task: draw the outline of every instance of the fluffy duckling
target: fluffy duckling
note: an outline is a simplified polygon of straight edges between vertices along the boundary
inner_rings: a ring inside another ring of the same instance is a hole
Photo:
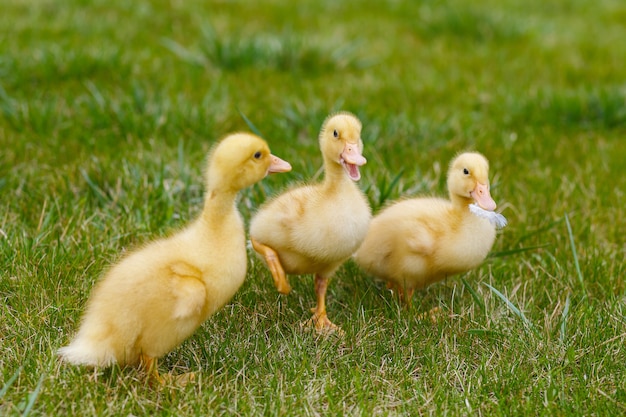
[[[247,256],[243,221],[235,205],[237,192],[259,181],[272,172],[287,172],[292,168],[288,163],[272,155],[266,141],[245,132],[227,136],[215,146],[209,157],[206,175],[206,193],[203,211],[197,220],[170,237],[158,240],[126,256],[109,270],[96,286],[89,300],[78,333],[69,345],[57,350],[62,359],[76,365],[99,366],[141,364],[158,379],[157,359],[176,347],[188,337],[210,316],[228,302],[242,284],[246,275]]]
[[[374,217],[364,242],[355,255],[355,261],[364,270],[387,281],[389,288],[394,288],[400,297],[410,303],[413,292],[448,276],[464,272],[479,266],[486,257],[494,242],[497,229],[506,225],[506,218],[495,212],[496,204],[490,195],[488,174],[489,168],[487,159],[479,153],[462,153],[454,159],[449,168],[447,179],[450,200],[439,198],[417,198],[400,201],[387,207]]]
[[[353,114],[341,112],[329,116],[324,122],[319,137],[319,142],[323,158],[325,176],[322,182],[291,189],[262,206],[250,223],[250,236],[253,247],[263,258],[271,273],[278,291],[285,295],[292,291],[285,274],[315,274],[315,291],[317,302],[311,321],[318,331],[339,330],[328,318],[326,310],[326,293],[329,280],[335,272],[357,249],[365,237],[371,217],[371,210],[365,196],[355,183],[360,179],[359,167],[366,163],[366,159],[362,156],[361,123]]]

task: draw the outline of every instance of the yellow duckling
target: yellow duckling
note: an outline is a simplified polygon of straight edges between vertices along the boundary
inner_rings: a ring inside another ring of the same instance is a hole
[[[506,226],[506,218],[495,212],[496,204],[489,192],[489,167],[487,159],[479,153],[463,153],[456,157],[450,165],[447,180],[450,200],[438,198],[418,198],[399,201],[386,208],[374,217],[365,240],[355,255],[355,260],[360,267],[369,273],[388,281],[388,288],[394,288],[401,298],[406,297],[409,304],[415,289],[419,289],[449,276],[467,271],[480,265],[486,257],[494,242],[497,228]]]
[[[327,317],[325,297],[329,280],[335,272],[354,252],[360,245],[365,237],[371,217],[371,210],[365,196],[355,184],[360,178],[359,167],[366,163],[366,159],[362,156],[361,123],[353,114],[341,112],[329,116],[324,122],[319,137],[319,143],[323,157],[325,176],[323,182],[290,189],[261,207],[252,220],[250,226],[250,236],[253,247],[264,259],[273,277],[275,285],[280,293],[287,294],[292,290],[285,274],[315,274],[315,290],[317,301],[312,321],[318,331],[339,329]]]
[[[251,134],[237,133],[228,136],[218,143],[209,156],[206,178],[206,194],[203,211],[197,220],[171,237],[158,240],[126,256],[109,270],[95,288],[89,300],[78,333],[69,345],[57,350],[62,359],[77,365],[98,366],[143,364],[158,380],[157,359],[175,348],[188,337],[209,317],[229,301],[242,284],[246,275],[247,256],[243,221],[235,205],[235,199],[238,191],[259,181],[271,172],[287,172],[292,168],[288,163],[272,155],[265,141]]]

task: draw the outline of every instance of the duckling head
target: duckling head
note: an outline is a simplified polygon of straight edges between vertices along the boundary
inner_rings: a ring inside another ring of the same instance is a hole
[[[473,152],[467,152],[459,155],[451,162],[447,180],[451,200],[460,200],[469,205],[473,199],[483,210],[492,211],[496,209],[496,204],[490,194],[489,185],[489,164],[487,159],[479,153]]]
[[[343,168],[352,181],[358,181],[361,177],[359,167],[365,164],[368,161],[362,156],[363,144],[361,137],[361,131],[362,125],[358,118],[349,112],[341,112],[330,115],[324,122],[319,137],[320,146],[324,159],[327,171],[333,166],[339,166]]]
[[[235,133],[227,136],[218,143],[210,154],[206,176],[209,189],[235,192],[247,187],[263,179],[268,173],[287,172],[291,170],[291,164],[271,154],[269,147],[265,141],[256,135],[245,133]]]

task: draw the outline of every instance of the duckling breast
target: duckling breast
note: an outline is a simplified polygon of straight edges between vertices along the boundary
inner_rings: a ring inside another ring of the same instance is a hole
[[[442,269],[450,273],[463,272],[474,268],[480,265],[486,258],[494,243],[496,235],[496,228],[486,219],[478,217],[468,213],[460,224],[457,232],[443,237],[440,247],[440,252],[438,258],[438,262]]]
[[[358,249],[365,239],[372,218],[371,209],[364,195],[354,186],[355,192],[343,192],[329,199],[323,199],[319,201],[319,207],[311,212],[316,224],[312,234],[313,240],[322,243],[325,247],[325,251],[330,257],[341,259],[349,257]]]

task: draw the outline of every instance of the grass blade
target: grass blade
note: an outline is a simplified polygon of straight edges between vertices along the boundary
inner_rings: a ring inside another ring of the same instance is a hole
[[[246,116],[238,107],[237,110],[241,116],[253,133],[262,138],[264,138],[260,131],[256,128],[256,127]]]
[[[106,107],[106,100],[96,85],[91,81],[86,81],[84,84],[87,89],[97,104],[99,109],[104,110]]]
[[[491,337],[504,338],[505,336],[501,333],[493,330],[481,329],[468,329],[466,332],[467,334],[476,336]]]
[[[162,45],[171,52],[184,62],[201,67],[206,66],[207,62],[201,55],[193,53],[183,46],[177,42],[169,38],[164,38],[160,41]]]
[[[17,370],[5,384],[0,392],[0,400],[5,396],[9,389],[15,381],[21,372],[23,368],[21,365]]]
[[[519,237],[512,246],[515,246],[530,238],[541,234],[546,232],[559,225],[563,220],[559,219],[551,222],[546,225],[535,230],[529,232]]]
[[[525,325],[529,328],[536,334],[537,334],[536,330],[531,322],[525,316],[522,311],[515,306],[510,300],[494,287],[488,284],[484,284],[505,303],[510,310],[522,320]]]
[[[96,196],[103,204],[107,204],[109,201],[109,199],[107,195],[90,177],[87,172],[83,169],[81,169],[80,172],[83,177]]]
[[[397,184],[400,180],[404,172],[404,167],[399,172],[390,182],[388,186],[386,186],[386,182],[385,180],[380,188],[379,206],[382,206],[389,197],[392,191]]]
[[[579,282],[581,286],[583,293],[583,297],[584,299],[587,295],[583,278],[579,263],[573,235],[572,230],[567,213],[565,213],[565,220],[568,232],[570,243],[575,265],[576,270]]]
[[[561,319],[560,332],[560,339],[561,343],[563,343],[565,339],[566,333],[566,324],[568,317],[570,305],[570,295],[568,294],[565,304]]]
[[[472,296],[474,300],[479,306],[482,311],[485,311],[485,307],[484,302],[482,299],[464,278],[460,278],[465,288],[469,291]]]
[[[550,244],[543,244],[539,245],[520,248],[506,250],[494,252],[491,252],[488,257],[491,258],[503,257],[524,252],[530,251],[547,247],[552,245]]]
[[[45,374],[42,374],[40,378],[34,391],[29,394],[28,399],[28,403],[22,414],[22,417],[29,415],[41,390],[45,376]]]

